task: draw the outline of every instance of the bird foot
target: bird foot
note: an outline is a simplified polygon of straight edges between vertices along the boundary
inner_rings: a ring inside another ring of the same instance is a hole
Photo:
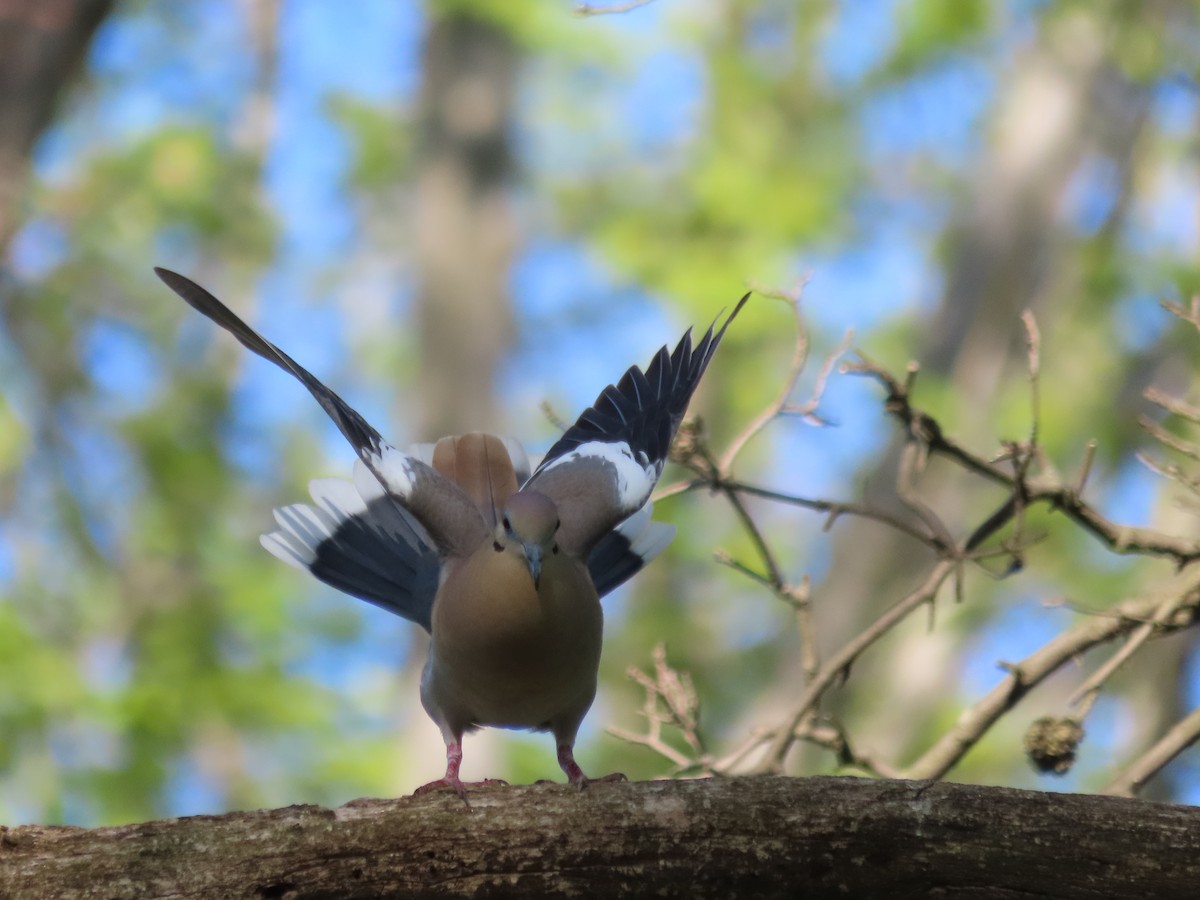
[[[576,786],[581,790],[586,789],[590,783],[610,783],[627,782],[628,778],[624,773],[616,772],[607,775],[594,778],[587,777],[580,772],[580,778],[571,778],[570,783]]]
[[[558,759],[561,768],[568,777],[568,782],[581,790],[586,788],[589,782],[613,782],[628,781],[627,777],[622,773],[614,773],[594,779],[589,779],[579,766],[574,758],[572,744],[568,742],[560,742],[557,747]]]
[[[414,797],[438,791],[452,790],[466,802],[466,788],[507,786],[508,782],[498,779],[485,779],[475,782],[464,782],[456,778],[444,777],[418,787],[413,793]]]

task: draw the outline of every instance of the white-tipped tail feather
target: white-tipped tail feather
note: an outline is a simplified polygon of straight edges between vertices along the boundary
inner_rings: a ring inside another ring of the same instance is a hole
[[[360,460],[355,465],[354,482],[341,479],[318,479],[310,482],[309,490],[314,505],[294,504],[275,509],[278,529],[261,537],[259,542],[274,556],[332,586],[409,619],[429,629],[430,610],[436,590],[440,561],[424,528],[389,494]]]

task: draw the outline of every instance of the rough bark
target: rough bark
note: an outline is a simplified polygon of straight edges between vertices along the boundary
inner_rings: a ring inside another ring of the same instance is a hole
[[[719,897],[886,896],[891,898],[936,896],[1105,898],[1114,896],[1193,897],[1200,880],[1200,809],[1135,800],[938,783],[765,776],[752,778],[594,785],[582,794],[558,784],[479,789],[468,808],[452,795],[353,802],[337,809],[306,806],[92,829],[34,826],[0,829],[0,896],[16,898],[201,898],[657,896]]]

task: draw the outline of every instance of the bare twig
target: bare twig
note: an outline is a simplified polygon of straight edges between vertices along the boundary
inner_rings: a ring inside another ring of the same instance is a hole
[[[936,419],[911,404],[906,387],[880,366],[860,356],[860,362],[843,364],[843,370],[849,373],[867,375],[879,381],[889,391],[884,407],[904,424],[908,431],[923,435],[931,452],[944,456],[968,471],[1009,489],[1021,491],[1026,507],[1041,502],[1062,513],[1117,553],[1161,556],[1171,559],[1179,568],[1200,559],[1200,541],[1150,529],[1119,525],[1105,518],[1074,491],[1053,477],[1028,475],[1024,481],[1001,466],[966,449],[945,434]]]
[[[1200,706],[1182,719],[1145,753],[1132,763],[1099,793],[1120,796],[1135,796],[1143,786],[1169,763],[1200,738]]]
[[[1154,634],[1155,630],[1171,619],[1180,608],[1188,602],[1189,594],[1185,591],[1169,594],[1156,608],[1150,621],[1144,622],[1130,635],[1121,648],[1095,672],[1068,699],[1068,705],[1075,705],[1086,701],[1089,709],[1091,705],[1091,701],[1111,676]]]
[[[749,512],[740,494],[736,491],[727,488],[722,485],[720,489],[734,510],[747,534],[751,540],[768,571],[771,585],[775,590],[781,590],[785,584],[784,577],[772,550],[759,527]]]
[[[1193,493],[1200,493],[1200,479],[1190,474],[1174,463],[1159,462],[1142,451],[1135,453],[1135,458],[1154,473],[1162,477],[1175,482]]]
[[[1200,460],[1200,444],[1185,440],[1175,435],[1150,418],[1144,416],[1139,418],[1139,423],[1144,430],[1161,443],[1171,448],[1193,460]]]
[[[810,681],[796,706],[788,716],[787,723],[774,737],[765,757],[755,769],[757,773],[780,772],[789,751],[794,744],[796,729],[815,709],[826,691],[841,679],[860,655],[911,613],[925,604],[933,601],[945,580],[953,574],[958,564],[958,559],[944,559],[937,564],[922,584],[887,610],[868,627],[844,645],[820,670],[815,678]]]
[[[611,14],[619,14],[628,12],[649,4],[652,0],[628,0],[624,2],[605,6],[599,6],[588,3],[578,3],[574,10],[574,15],[582,17]]]
[[[1196,406],[1170,396],[1153,387],[1145,389],[1143,395],[1147,400],[1164,409],[1189,421],[1200,423],[1200,406]]]
[[[840,343],[826,358],[816,376],[809,399],[801,404],[788,403],[780,411],[787,415],[800,417],[811,424],[820,425],[828,424],[827,420],[817,415],[816,410],[819,406],[829,381],[839,360],[850,350],[854,336],[854,329],[847,329]]]
[[[1031,429],[1029,442],[1031,447],[1038,447],[1040,415],[1040,392],[1039,388],[1040,358],[1040,334],[1035,317],[1030,309],[1025,309],[1020,316],[1026,331],[1028,366],[1031,400]]]
[[[1097,442],[1093,439],[1087,442],[1084,451],[1084,455],[1073,489],[1074,493],[1078,496],[1082,495],[1091,472],[1097,446]]]
[[[789,401],[808,360],[809,343],[800,308],[799,295],[803,285],[797,291],[790,293],[754,287],[756,293],[785,301],[792,308],[795,332],[792,358],[780,389],[775,398],[737,435],[731,440],[725,452],[715,464],[720,473],[730,473],[734,463],[748,442],[763,431],[766,426],[784,414],[800,415],[812,421],[828,378],[828,373],[834,368],[837,359],[846,352],[853,332],[848,332],[839,346],[825,361],[810,398],[803,405],[793,405]]]
[[[689,674],[676,671],[667,662],[665,644],[660,642],[653,650],[654,666],[653,677],[634,667],[629,668],[628,675],[642,686],[646,693],[643,714],[647,721],[647,731],[641,734],[614,727],[608,727],[609,733],[623,740],[646,747],[671,761],[677,770],[696,769],[710,773],[709,758],[699,734],[699,701]],[[691,751],[691,755],[686,754],[670,744],[663,738],[663,726],[675,727]]]
[[[1193,296],[1188,307],[1183,306],[1169,301],[1160,301],[1160,305],[1167,311],[1183,320],[1188,322],[1200,331],[1200,297]]]
[[[542,401],[539,405],[539,407],[545,417],[555,428],[561,432],[565,432],[570,427],[570,423],[563,419],[553,408],[549,401]]]
[[[720,481],[720,485],[736,492],[786,504],[828,513],[824,528],[828,531],[842,515],[871,519],[905,534],[926,545],[936,552],[943,553],[953,548],[951,544],[947,544],[942,538],[932,535],[889,512],[855,503],[802,497],[765,488],[734,479]],[[655,495],[656,502],[666,497],[700,488],[711,488],[715,485],[709,480],[693,480],[677,483],[661,493]]]
[[[949,772],[998,720],[1011,709],[1034,687],[1060,668],[1091,648],[1131,632],[1143,621],[1154,614],[1161,601],[1157,599],[1143,599],[1118,605],[1105,616],[1098,616],[1060,634],[1018,664],[1006,666],[1009,674],[985,697],[962,712],[952,728],[936,742],[915,762],[903,770],[902,777],[914,779],[939,779]],[[1187,598],[1178,609],[1190,608],[1194,616],[1200,604],[1200,582],[1195,581],[1181,589],[1181,597]],[[1188,627],[1190,621],[1175,619],[1164,623],[1158,635]]]

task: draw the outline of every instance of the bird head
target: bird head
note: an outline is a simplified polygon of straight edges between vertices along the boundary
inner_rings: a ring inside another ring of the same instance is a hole
[[[497,530],[497,543],[518,547],[526,559],[535,587],[539,585],[542,563],[545,554],[558,552],[555,535],[560,523],[557,507],[547,496],[533,491],[515,493],[506,501]]]

